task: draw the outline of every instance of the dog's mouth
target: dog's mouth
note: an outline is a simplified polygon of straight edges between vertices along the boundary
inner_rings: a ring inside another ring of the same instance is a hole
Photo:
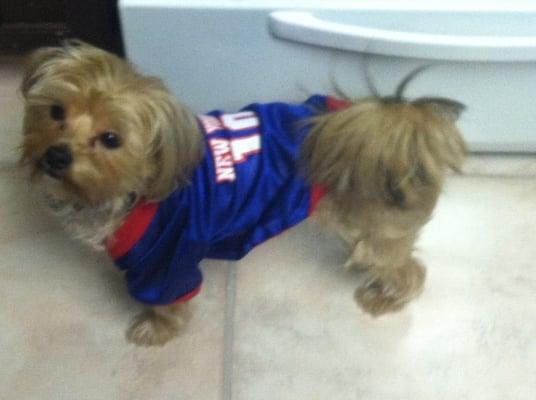
[[[53,168],[42,159],[41,160],[37,162],[35,168],[35,172],[42,172],[43,174],[56,180],[60,180],[62,179],[64,175],[64,171]]]
[[[51,209],[56,211],[63,209],[67,206],[73,207],[73,209],[78,209],[82,203],[88,202],[80,194],[80,190],[63,171],[59,171],[41,163],[37,163],[34,170],[33,177],[39,176],[45,178],[51,178],[49,179],[39,179],[36,183],[42,192],[46,205]]]
[[[54,179],[59,180],[61,179],[61,176],[59,172],[55,170],[45,166],[40,169],[48,176]]]

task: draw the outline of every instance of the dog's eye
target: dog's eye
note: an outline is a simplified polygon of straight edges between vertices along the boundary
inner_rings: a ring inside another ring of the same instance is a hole
[[[53,120],[60,121],[64,120],[65,116],[65,112],[64,108],[60,105],[55,104],[57,105],[52,105],[50,108],[50,116]]]
[[[113,149],[117,148],[121,145],[121,141],[119,136],[116,133],[112,132],[105,132],[99,135],[99,140],[105,147],[109,149]]]

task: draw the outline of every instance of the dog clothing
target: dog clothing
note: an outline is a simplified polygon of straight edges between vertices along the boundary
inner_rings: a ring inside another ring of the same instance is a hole
[[[237,113],[231,114],[215,111],[199,116],[198,120],[205,139],[205,156],[193,173],[190,184],[175,191],[159,203],[141,203],[134,207],[122,225],[107,244],[108,251],[120,269],[125,272],[129,293],[138,301],[153,305],[162,305],[189,300],[199,292],[202,280],[199,264],[203,258],[237,260],[243,257],[255,246],[304,220],[324,193],[321,189],[311,187],[304,179],[297,162],[301,145],[309,130],[306,120],[325,110],[341,108],[344,104],[329,97],[316,95],[301,104],[274,103],[249,105]]]

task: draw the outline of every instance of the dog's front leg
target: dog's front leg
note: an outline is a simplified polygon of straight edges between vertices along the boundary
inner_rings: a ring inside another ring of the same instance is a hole
[[[190,318],[191,314],[188,303],[181,303],[171,305],[150,307],[143,311],[133,319],[126,333],[127,340],[139,346],[161,346],[176,337],[182,328],[186,325]]]
[[[415,238],[414,234],[399,238],[389,238],[369,237],[358,242],[347,263],[347,267],[354,267],[362,273],[362,281],[355,293],[355,299],[363,310],[375,316],[400,309],[407,303],[421,292],[425,277],[425,267],[411,255]]]

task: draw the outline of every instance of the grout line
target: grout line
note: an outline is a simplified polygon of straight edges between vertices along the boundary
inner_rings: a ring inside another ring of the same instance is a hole
[[[226,299],[224,317],[224,342],[223,365],[223,385],[222,400],[232,400],[232,394],[233,373],[234,337],[234,327],[236,296],[237,271],[235,263],[228,263],[228,267],[226,281]]]

